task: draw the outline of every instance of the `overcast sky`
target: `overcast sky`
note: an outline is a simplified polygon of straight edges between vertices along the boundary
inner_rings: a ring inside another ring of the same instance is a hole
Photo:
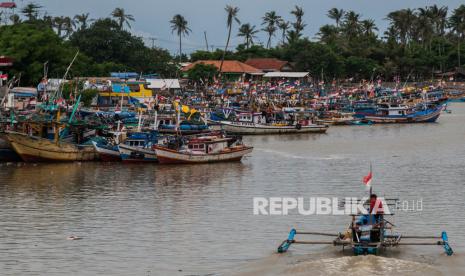
[[[157,38],[156,45],[168,49],[173,53],[177,53],[177,37],[171,33],[169,21],[174,15],[179,13],[186,18],[192,31],[190,35],[184,39],[185,43],[183,47],[186,52],[191,52],[200,49],[205,49],[204,32],[206,30],[209,46],[224,47],[227,35],[225,13],[224,8],[227,4],[239,7],[239,18],[242,23],[250,23],[261,28],[261,19],[265,12],[273,10],[287,20],[292,21],[293,17],[289,13],[295,5],[302,6],[305,12],[304,19],[307,26],[304,31],[305,35],[313,38],[322,24],[333,23],[326,15],[329,9],[335,7],[347,10],[353,10],[361,14],[362,19],[371,18],[375,20],[381,34],[386,28],[388,22],[384,19],[390,11],[405,8],[416,8],[434,4],[448,6],[450,11],[463,4],[463,0],[426,1],[418,0],[232,0],[228,1],[220,0],[33,0],[43,6],[42,12],[46,11],[53,16],[61,15],[70,16],[80,13],[90,13],[92,18],[107,17],[115,7],[122,7],[137,20],[132,25],[132,32],[140,36]],[[238,27],[236,23],[233,30],[232,46],[242,43],[242,39],[236,36]],[[266,33],[261,32],[257,41],[266,43]],[[31,1],[25,0],[16,0],[19,8]],[[279,39],[275,37],[274,44]],[[146,39],[147,43],[151,44],[150,40]]]

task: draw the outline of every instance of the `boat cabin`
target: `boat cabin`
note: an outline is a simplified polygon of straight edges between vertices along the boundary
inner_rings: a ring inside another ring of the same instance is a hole
[[[126,145],[134,147],[145,148],[149,148],[158,143],[158,132],[156,131],[152,131],[148,133],[144,132],[135,132],[130,134],[124,143]]]
[[[266,120],[262,113],[258,112],[239,112],[237,114],[236,113],[237,121],[242,123],[261,124],[266,123]]]
[[[405,116],[409,114],[410,109],[409,107],[404,105],[388,104],[382,104],[378,109],[380,115],[389,116]]]
[[[187,150],[194,154],[213,154],[218,153],[222,151],[228,147],[228,143],[233,139],[229,138],[221,138],[214,136],[210,137],[201,137],[189,140],[187,144]]]

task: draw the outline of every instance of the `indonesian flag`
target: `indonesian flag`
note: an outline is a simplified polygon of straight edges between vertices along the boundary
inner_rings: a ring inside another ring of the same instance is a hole
[[[372,178],[372,174],[371,169],[369,173],[369,174],[363,177],[363,180],[362,180],[366,187],[371,187]]]
[[[8,78],[8,74],[0,74],[0,79],[4,80],[5,82]]]

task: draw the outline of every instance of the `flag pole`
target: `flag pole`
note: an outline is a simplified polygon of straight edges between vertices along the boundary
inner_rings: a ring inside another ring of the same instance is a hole
[[[371,177],[373,177],[372,170],[372,164],[370,161],[370,173]],[[370,192],[370,197],[371,199],[372,191],[372,186],[370,182],[370,187],[369,194]]]

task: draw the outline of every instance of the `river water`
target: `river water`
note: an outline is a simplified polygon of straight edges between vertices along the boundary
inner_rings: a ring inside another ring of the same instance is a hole
[[[245,137],[245,141],[255,147],[254,152],[239,163],[212,164],[191,166],[134,165],[87,163],[57,164],[0,164],[0,274],[5,275],[229,275],[381,275],[385,274],[412,275],[465,274],[465,214],[465,104],[451,104],[452,114],[442,114],[437,123],[429,124],[331,127],[326,134]],[[446,229],[456,254],[448,258],[439,246],[409,246],[387,252],[386,256],[351,256],[331,246],[293,245],[287,254],[276,254],[276,249],[291,228],[312,231],[342,232],[350,221],[350,217],[322,215],[253,216],[253,197],[328,197],[363,196],[367,193],[360,180],[368,172],[370,161],[373,165],[373,189],[378,194],[406,201],[422,200],[423,211],[397,211],[393,221],[398,231],[406,234],[437,235]],[[71,235],[78,236],[81,240],[68,240]]]

